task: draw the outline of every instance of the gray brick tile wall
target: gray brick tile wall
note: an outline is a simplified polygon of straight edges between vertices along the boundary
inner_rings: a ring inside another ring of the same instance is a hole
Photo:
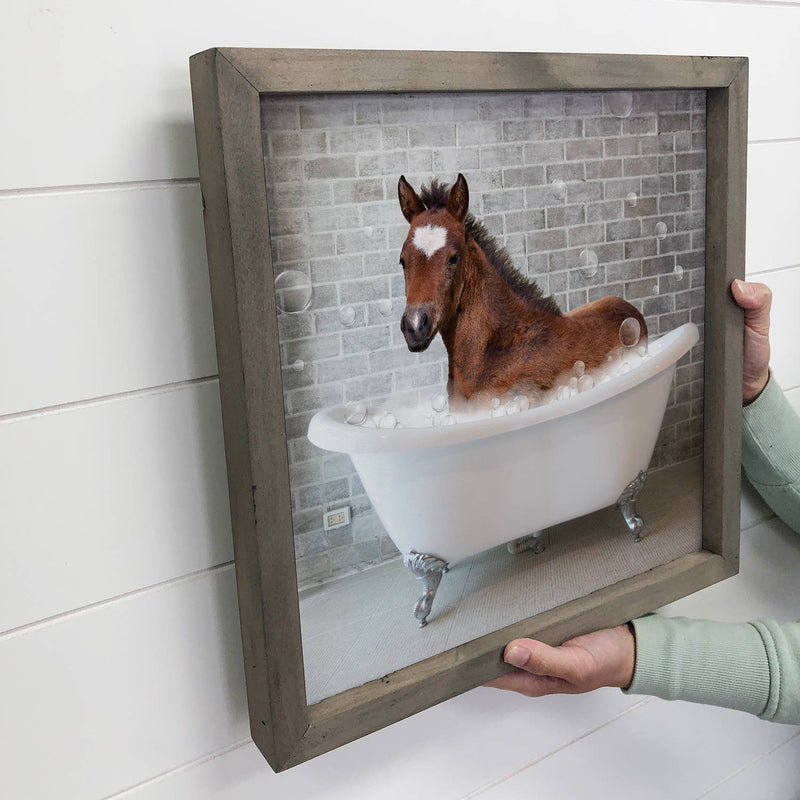
[[[295,96],[263,98],[262,115],[275,275],[291,268],[308,276],[313,288],[312,306],[299,314],[280,313],[279,321],[298,579],[302,586],[397,556],[347,456],[319,451],[305,436],[309,419],[320,408],[351,400],[428,399],[445,388],[447,354],[438,340],[424,354],[410,354],[397,324],[404,305],[404,281],[396,260],[407,229],[397,202],[397,180],[402,172],[416,187],[434,177],[449,183],[462,171],[470,184],[470,208],[511,253],[518,267],[534,277],[567,310],[611,293],[624,296],[643,311],[652,332],[664,332],[691,319],[702,328],[704,292],[705,93],[681,91],[635,92],[630,116],[614,117],[611,97],[599,92],[482,94]],[[681,361],[653,459],[653,467],[676,463],[702,450],[703,342]],[[342,505],[351,506],[352,525],[326,533],[322,529],[323,511]],[[577,270],[579,253],[589,247],[598,255],[598,273],[588,277]],[[656,238],[655,223],[666,223],[666,237]]]

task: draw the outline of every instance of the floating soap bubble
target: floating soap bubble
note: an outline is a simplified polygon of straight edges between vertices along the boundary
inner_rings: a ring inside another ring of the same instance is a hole
[[[512,402],[516,403],[519,407],[519,411],[525,411],[529,409],[531,404],[529,398],[525,395],[518,395],[514,397]]]
[[[647,349],[645,345],[641,345],[637,348],[637,352],[639,356],[644,357],[647,355]]]
[[[570,391],[568,386],[562,386],[564,385],[558,387],[556,394],[557,400],[563,400],[569,397]]]
[[[584,249],[579,253],[578,260],[578,266],[580,271],[583,276],[589,278],[594,277],[597,273],[599,260],[595,251],[590,249]]]
[[[392,313],[392,301],[389,299],[382,299],[378,305],[379,313],[384,316],[390,316]]]
[[[371,237],[373,234],[374,230],[372,226],[367,226],[364,228],[364,232],[366,236]]]
[[[611,354],[608,354],[607,358],[606,359],[607,362],[612,362],[614,358],[615,357]]]
[[[355,309],[351,306],[346,306],[341,308],[340,313],[340,321],[343,326],[348,327],[352,326],[355,323],[356,315]]]
[[[521,409],[519,404],[516,399],[512,399],[506,404],[505,409],[507,415],[515,414],[520,413]]]
[[[559,179],[554,179],[551,184],[551,193],[558,199],[563,201],[566,197],[566,184],[563,180]]]
[[[666,237],[668,230],[666,223],[662,222],[658,222],[655,226],[654,231],[657,240],[661,241]]]
[[[447,398],[442,394],[437,394],[433,396],[431,401],[431,405],[435,412],[439,412],[443,411],[447,405]]]
[[[349,401],[345,407],[345,418],[347,423],[353,425],[363,425],[367,419],[367,406],[363,402],[357,401]]]
[[[684,268],[680,265],[676,265],[673,271],[673,279],[677,281],[682,281],[684,274]]]
[[[441,425],[444,426],[451,426],[457,424],[457,420],[455,416],[451,414],[446,414],[442,420]]]
[[[569,380],[568,385],[571,388],[577,388],[578,384],[578,379],[576,376],[572,376]]]
[[[624,320],[621,325],[619,331],[619,336],[620,342],[627,348],[635,347],[639,342],[641,334],[641,327],[639,321],[633,317],[629,317]]]
[[[631,115],[633,107],[633,93],[630,91],[618,91],[607,94],[607,100],[609,109],[614,116],[621,118],[625,118]]]
[[[579,360],[574,363],[573,369],[574,375],[579,378],[584,375],[585,371],[585,363],[581,360]]]
[[[595,384],[594,380],[592,376],[587,374],[581,376],[578,382],[578,391],[582,393],[593,388]]]
[[[296,372],[302,372],[305,367],[305,362],[301,359],[296,359],[292,365],[292,369]]]
[[[378,422],[378,426],[383,429],[394,429],[398,427],[398,422],[394,415],[391,412],[387,412],[381,416]]]
[[[301,313],[310,307],[312,296],[312,285],[309,276],[300,271],[290,269],[282,272],[275,278],[276,303],[279,309],[286,313]]]
[[[638,203],[638,195],[634,192],[629,192],[626,196],[625,201],[629,207],[636,207]]]

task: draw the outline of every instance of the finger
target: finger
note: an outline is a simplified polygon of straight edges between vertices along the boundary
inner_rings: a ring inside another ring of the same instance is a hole
[[[520,669],[537,676],[548,676],[572,682],[576,679],[577,671],[576,650],[568,648],[552,647],[536,640],[528,639],[518,639],[509,643],[504,652],[504,661]]]
[[[772,293],[769,287],[762,283],[746,282],[737,279],[733,281],[731,288],[735,301],[745,312],[745,319],[747,326],[759,333],[767,335],[769,330]]]
[[[485,684],[486,687],[512,691],[531,697],[539,697],[552,694],[572,693],[573,689],[570,684],[561,679],[548,676],[537,676],[520,670],[516,670]]]

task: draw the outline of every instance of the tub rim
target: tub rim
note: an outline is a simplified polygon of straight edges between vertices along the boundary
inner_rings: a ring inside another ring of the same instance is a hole
[[[545,423],[598,405],[622,394],[652,379],[671,367],[699,341],[699,330],[694,323],[688,322],[648,343],[652,357],[622,375],[613,376],[609,382],[599,384],[590,390],[544,406],[538,406],[511,415],[461,422],[456,425],[435,427],[406,427],[398,429],[371,428],[348,424],[345,420],[345,405],[339,405],[320,410],[312,418],[309,424],[307,435],[312,444],[329,451],[358,454],[405,451],[457,445],[519,430],[532,425]]]

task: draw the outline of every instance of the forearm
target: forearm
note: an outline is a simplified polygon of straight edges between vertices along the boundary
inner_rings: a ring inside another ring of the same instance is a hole
[[[750,481],[768,504],[783,521],[795,531],[800,532],[800,419],[790,406],[777,382],[771,377],[763,391],[755,401],[745,407],[743,413],[743,441],[742,462],[745,473]]]
[[[653,615],[633,621],[636,639],[636,664],[632,684],[626,691],[633,694],[647,694],[670,700],[677,699],[726,707],[748,712],[773,721],[800,725],[800,623],[757,622],[736,624],[679,618],[673,619]]]

